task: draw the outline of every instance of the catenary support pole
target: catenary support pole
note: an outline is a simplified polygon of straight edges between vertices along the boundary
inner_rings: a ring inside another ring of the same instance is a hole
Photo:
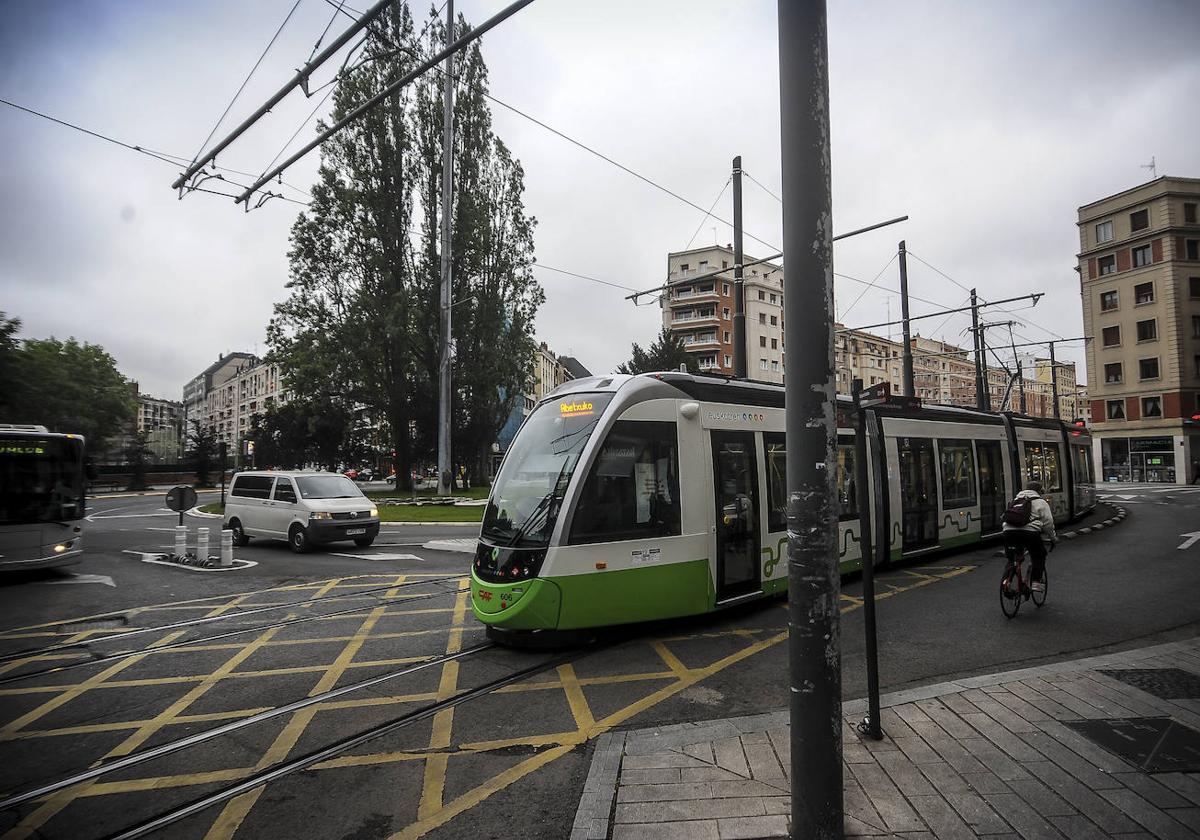
[[[1018,380],[1020,414],[1028,414],[1027,406],[1025,384],[1025,379],[1023,373],[1023,367],[1019,358],[1016,361],[1017,376]]]
[[[978,301],[976,289],[972,288],[970,294],[972,321],[971,329],[974,339],[975,386],[976,390],[976,408],[981,410],[985,409],[985,381],[983,371],[980,345],[981,337],[979,326],[979,320]]]
[[[1055,342],[1050,340],[1049,345],[1050,368],[1053,411],[1053,417],[1056,419],[1061,419],[1058,380],[1055,347]]]
[[[451,441],[452,375],[452,259],[451,224],[453,208],[453,107],[454,57],[451,53],[445,59],[442,167],[441,266],[440,308],[441,320],[441,351],[439,365],[439,392],[437,449],[438,493],[447,496],[452,490]],[[447,0],[446,9],[447,20],[446,43],[453,42],[454,20],[454,1]]]
[[[903,379],[904,395],[909,396],[915,396],[912,346],[909,305],[906,242],[902,240],[898,245],[902,313],[903,355]]]
[[[733,158],[732,182],[733,206],[734,291],[733,344],[734,377],[744,380],[748,375],[748,356],[745,313],[745,306],[742,199],[742,173],[741,156]]]
[[[825,0],[778,0],[778,17],[783,217],[783,249],[787,257],[784,306],[789,339],[785,369],[787,485],[792,838],[830,840],[844,836],[841,739],[841,657],[834,473],[835,469],[834,292],[833,284],[827,23]]]
[[[226,500],[226,475],[228,451],[227,443],[221,442],[219,447],[220,459],[221,481],[221,505],[223,510]]]
[[[862,380],[855,378],[851,384],[855,415],[855,488],[853,499],[858,508],[862,574],[866,664],[868,695],[868,716],[866,722],[867,735],[875,740],[882,740],[878,672],[877,637],[873,572],[874,562],[871,502],[872,495],[869,491],[868,471],[867,414],[861,403]]]
[[[987,347],[986,342],[986,325],[980,327],[977,334],[979,343],[979,357],[982,370],[983,400],[983,409],[990,411],[992,406],[991,401],[990,386],[988,380]]]

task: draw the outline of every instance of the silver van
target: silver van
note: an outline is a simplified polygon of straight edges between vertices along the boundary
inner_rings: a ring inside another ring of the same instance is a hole
[[[302,553],[319,544],[352,540],[359,548],[371,545],[380,530],[378,509],[349,478],[334,472],[240,472],[233,477],[224,512],[224,528],[232,531],[234,543],[244,547],[252,537],[286,540],[295,552]]]

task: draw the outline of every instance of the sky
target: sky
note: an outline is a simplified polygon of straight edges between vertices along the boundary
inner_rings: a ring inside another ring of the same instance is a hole
[[[1081,336],[1076,208],[1150,179],[1152,157],[1158,174],[1200,178],[1200,49],[1200,5],[1192,0],[1040,3],[836,2],[829,3],[833,216],[835,234],[906,214],[910,221],[839,242],[834,247],[837,317],[849,327],[899,318],[896,242],[907,240],[913,315],[964,305],[972,285],[986,301],[1044,291],[1038,307],[987,311],[989,320],[1017,319],[1016,342]],[[288,235],[301,205],[276,199],[247,214],[229,198],[195,192],[180,199],[169,187],[181,168],[0,104],[0,310],[23,320],[22,338],[73,337],[105,347],[144,393],[179,400],[183,385],[226,351],[263,352],[273,305],[286,297]],[[736,154],[753,180],[743,190],[748,256],[768,256],[781,241],[777,5],[763,0],[538,0],[482,38],[494,96],[706,209],[721,194]],[[0,97],[133,145],[192,159],[295,0],[160,2],[145,0],[0,0]],[[642,290],[664,282],[667,252],[732,239],[730,227],[497,105],[494,129],[525,166],[527,211],[537,219],[535,247],[539,264]],[[649,343],[662,325],[658,305],[631,305],[623,290],[538,268],[547,300],[537,316],[537,336],[556,352],[574,356],[594,372],[607,372],[629,357],[631,342]],[[283,84],[307,58],[334,12],[327,0],[302,0],[215,135],[223,136]],[[261,173],[317,103],[296,93],[227,150],[218,163],[248,173]],[[920,321],[922,333],[970,346],[967,315]],[[455,9],[477,24],[502,8],[504,0],[457,0]],[[318,162],[315,152],[283,176],[301,190],[313,182]],[[1083,363],[1082,343],[1060,345],[1058,358]],[[723,220],[733,217],[727,190],[713,212]],[[310,122],[291,148],[315,136]],[[205,188],[237,191],[213,180]],[[348,25],[342,16],[327,38]]]

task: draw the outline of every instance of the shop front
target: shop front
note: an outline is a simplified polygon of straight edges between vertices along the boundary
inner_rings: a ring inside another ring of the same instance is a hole
[[[1175,437],[1169,436],[1136,438],[1105,438],[1101,440],[1102,472],[1104,481],[1121,482],[1176,483],[1176,468]]]

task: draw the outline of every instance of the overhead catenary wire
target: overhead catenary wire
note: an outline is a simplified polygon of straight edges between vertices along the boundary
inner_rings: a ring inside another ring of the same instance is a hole
[[[716,205],[721,199],[732,182],[732,175],[726,181],[716,197],[702,218],[696,230],[688,241],[683,250],[686,251],[690,248],[695,239],[699,234],[707,220],[712,216],[712,212]]]
[[[866,294],[872,288],[878,288],[875,284],[883,274],[892,264],[897,258],[895,251],[885,265],[881,268],[870,282],[866,283],[864,288],[859,294],[842,312],[838,319],[839,320],[843,319]]]
[[[742,174],[752,182],[782,205],[782,198],[759,181],[755,177],[743,168]]]

